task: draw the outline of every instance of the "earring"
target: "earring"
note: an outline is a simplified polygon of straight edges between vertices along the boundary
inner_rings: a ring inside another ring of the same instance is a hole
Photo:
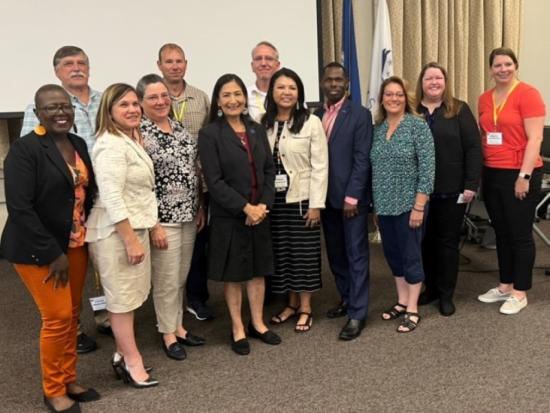
[[[220,107],[217,112],[217,116],[220,117],[224,116],[223,115],[223,112]]]
[[[297,101],[296,106],[296,110],[299,110],[300,109],[300,105],[299,101]]]
[[[35,134],[39,136],[43,136],[46,135],[47,132],[45,127],[43,125],[39,124],[34,129]]]
[[[247,116],[249,112],[247,107],[245,107],[242,113],[242,114],[246,116],[246,114]]]

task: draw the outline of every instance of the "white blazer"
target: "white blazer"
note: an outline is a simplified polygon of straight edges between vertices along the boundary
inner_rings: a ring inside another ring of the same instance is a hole
[[[326,198],[328,182],[328,148],[326,136],[320,119],[314,115],[310,115],[304,124],[299,133],[293,133],[289,131],[288,124],[284,126],[279,142],[279,151],[282,164],[289,177],[289,184],[286,199],[287,203],[309,200],[309,208],[324,208]],[[268,131],[268,138],[272,152],[276,138],[278,124],[276,121],[274,127]]]
[[[107,133],[98,137],[93,149],[92,160],[98,188],[98,196],[87,220],[87,229],[86,242],[92,242],[105,238],[115,231],[114,225],[119,222],[128,219],[133,229],[144,229],[153,227],[157,221],[157,203],[155,195],[155,180],[153,163],[148,155],[140,145],[127,136],[118,136]]]

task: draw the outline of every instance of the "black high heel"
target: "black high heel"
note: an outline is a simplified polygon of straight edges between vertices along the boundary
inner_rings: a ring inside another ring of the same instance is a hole
[[[132,376],[123,360],[122,360],[120,364],[120,369],[121,377],[124,383],[131,385],[136,388],[147,388],[156,386],[160,383],[157,380],[149,376],[145,381],[136,381]]]
[[[120,353],[116,352],[114,352],[112,357],[111,360],[111,365],[113,369],[115,375],[117,379],[121,379],[122,377],[122,373],[120,372],[121,366],[122,361],[123,363],[123,357]],[[149,373],[153,370],[153,366],[144,366],[145,372]]]

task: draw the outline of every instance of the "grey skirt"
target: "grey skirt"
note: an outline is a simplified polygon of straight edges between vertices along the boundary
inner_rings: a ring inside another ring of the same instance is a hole
[[[272,275],[274,271],[272,246],[269,217],[256,226],[245,226],[245,218],[212,217],[209,228],[208,261],[208,278],[215,281],[230,282],[241,282],[248,281],[255,277]]]

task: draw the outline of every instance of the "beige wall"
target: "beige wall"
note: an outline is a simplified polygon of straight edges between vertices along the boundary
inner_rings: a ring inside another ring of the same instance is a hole
[[[549,20],[550,14],[550,2],[547,0],[524,0],[524,16],[522,42],[521,52],[519,57],[520,69],[520,78],[526,82],[533,84],[541,93],[546,104],[547,115],[545,125],[550,125],[550,50],[549,46],[550,28],[550,24]]]

